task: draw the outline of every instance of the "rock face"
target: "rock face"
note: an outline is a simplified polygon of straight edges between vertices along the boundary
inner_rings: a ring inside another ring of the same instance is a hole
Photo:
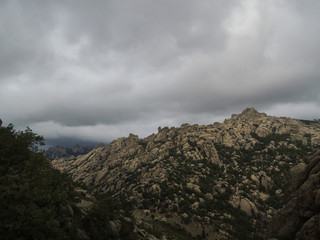
[[[83,182],[89,187],[101,193],[110,193],[113,197],[124,198],[135,208],[135,215],[145,217],[137,217],[137,222],[146,225],[146,213],[150,212],[154,217],[148,220],[164,219],[172,225],[179,225],[194,237],[198,235],[208,239],[256,239],[258,235],[263,235],[267,224],[275,213],[282,205],[282,198],[284,190],[282,183],[287,171],[298,164],[297,172],[304,171],[303,158],[309,153],[315,152],[319,148],[320,142],[320,123],[315,121],[303,121],[289,118],[268,116],[264,113],[260,113],[252,108],[247,108],[240,114],[234,114],[222,123],[216,123],[209,125],[195,125],[183,124],[178,128],[158,127],[158,133],[142,139],[132,133],[126,138],[120,138],[112,142],[107,146],[95,149],[85,155],[54,160],[52,164],[57,168],[70,174],[74,180]],[[303,212],[304,216],[308,216],[309,212]],[[295,185],[300,184],[302,178]]]
[[[289,190],[286,197],[287,202],[283,208],[279,211],[277,215],[272,221],[269,231],[269,236],[278,239],[304,239],[315,240],[320,239],[320,151],[308,160],[306,164],[301,164],[290,170],[290,172],[288,180]]]

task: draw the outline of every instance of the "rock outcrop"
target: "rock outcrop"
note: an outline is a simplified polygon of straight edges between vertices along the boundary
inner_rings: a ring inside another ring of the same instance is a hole
[[[284,207],[279,211],[277,215],[272,221],[269,231],[269,236],[279,240],[292,239],[316,240],[320,239],[320,151],[319,151],[305,163],[302,163],[290,170],[289,176],[287,181],[288,187],[288,191],[286,197],[287,201]]]

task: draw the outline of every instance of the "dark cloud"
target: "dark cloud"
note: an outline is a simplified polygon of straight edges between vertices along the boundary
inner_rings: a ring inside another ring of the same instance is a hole
[[[132,132],[145,136],[155,131],[158,125],[178,125],[184,122],[209,123],[222,120],[248,106],[254,106],[259,110],[271,114],[310,119],[317,118],[320,107],[320,47],[319,1],[269,1],[247,0],[243,1],[205,0],[170,1],[124,0],[93,1],[79,0],[75,1],[5,0],[0,2],[0,115],[4,121],[11,122],[22,128],[28,125],[48,138],[55,139],[66,138],[93,141],[108,141]]]
[[[75,138],[67,138],[61,137],[63,138],[53,139],[47,139],[43,148],[46,150],[51,147],[58,146],[64,146],[70,148],[74,147],[76,143],[84,146],[94,146],[101,143],[102,142],[93,141],[89,141],[85,139]]]

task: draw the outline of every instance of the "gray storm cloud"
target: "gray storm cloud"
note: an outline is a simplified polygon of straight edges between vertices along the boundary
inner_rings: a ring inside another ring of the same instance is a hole
[[[36,131],[50,139],[68,138],[97,141],[109,141],[132,132],[145,136],[155,131],[158,125],[176,126],[184,122],[209,123],[222,120],[232,113],[237,113],[249,105],[271,114],[310,119],[319,118],[320,100],[320,51],[318,45],[320,41],[320,2],[316,1],[260,1],[256,0],[230,1],[221,0],[153,1],[142,0],[110,1],[39,1],[5,0],[0,2],[0,117],[7,123],[11,122],[20,128],[31,126]]]

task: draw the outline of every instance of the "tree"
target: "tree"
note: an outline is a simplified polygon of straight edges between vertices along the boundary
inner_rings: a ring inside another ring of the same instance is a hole
[[[24,131],[14,131],[12,123],[9,126],[0,128],[0,229],[0,235],[4,239],[71,239],[74,234],[74,227],[66,228],[65,224],[70,218],[70,214],[63,210],[63,207],[75,200],[76,194],[72,186],[72,182],[57,170],[53,169],[43,154],[37,147],[44,142],[42,137],[35,134],[28,128]]]

